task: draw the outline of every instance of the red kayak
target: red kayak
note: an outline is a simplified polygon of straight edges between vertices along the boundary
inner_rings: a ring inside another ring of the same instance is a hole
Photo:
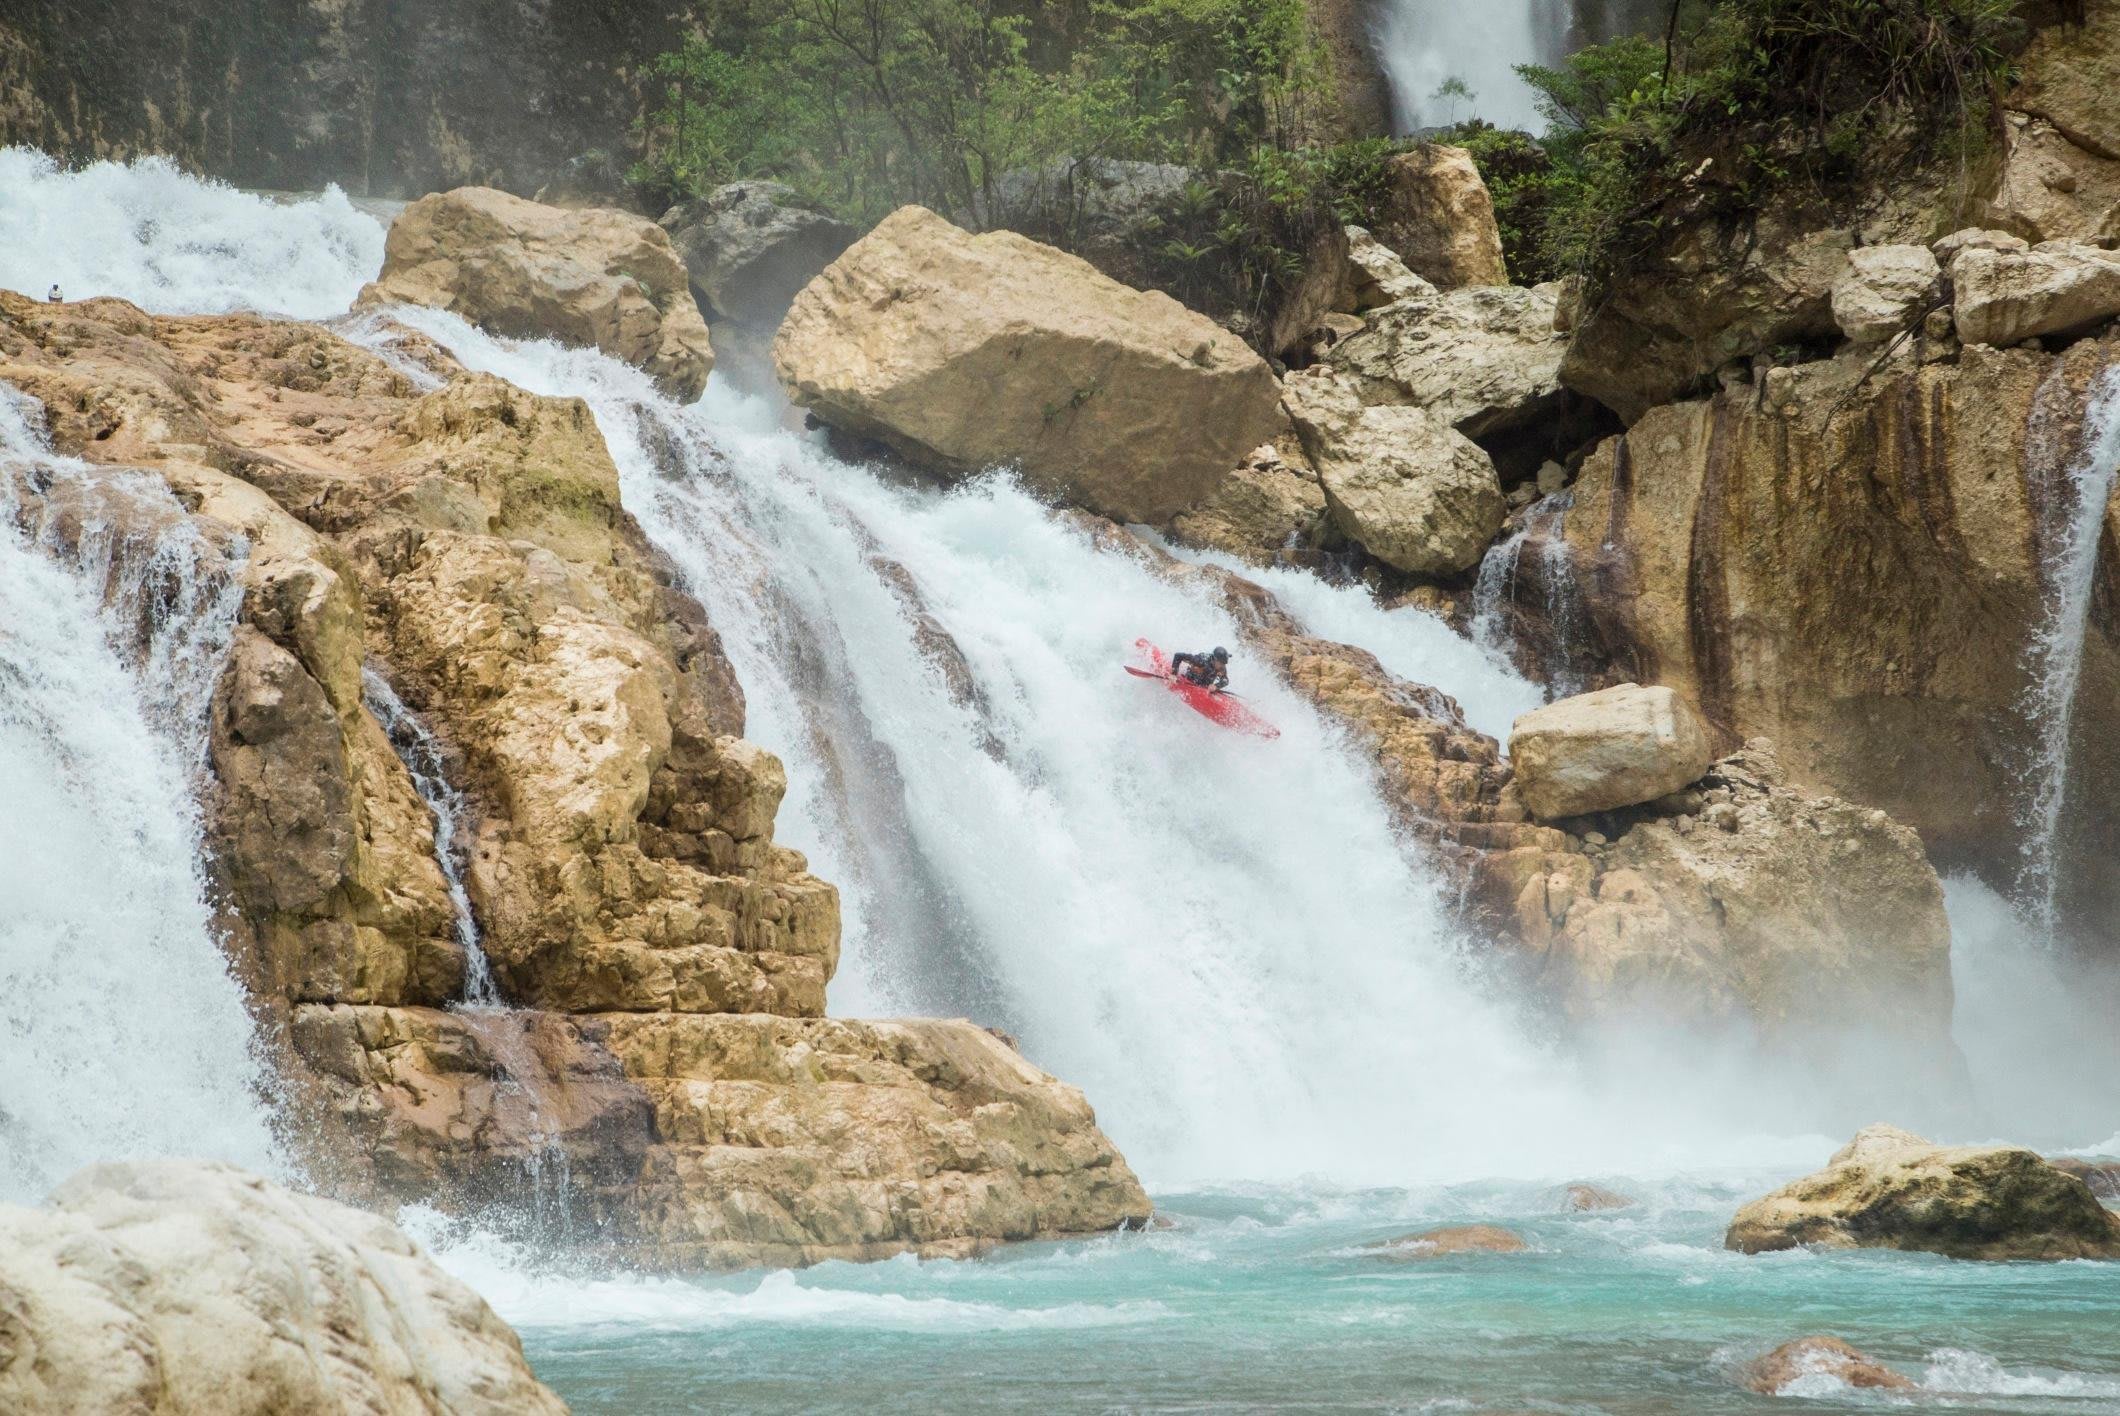
[[[1135,646],[1147,661],[1149,668],[1126,665],[1126,672],[1137,677],[1161,681],[1198,713],[1224,727],[1266,739],[1278,738],[1280,730],[1253,711],[1232,693],[1215,691],[1173,674],[1166,653],[1145,639],[1138,639]]]

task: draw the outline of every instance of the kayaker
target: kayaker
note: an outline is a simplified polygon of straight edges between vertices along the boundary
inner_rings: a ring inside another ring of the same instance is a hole
[[[1226,648],[1217,647],[1204,656],[1181,652],[1171,659],[1172,673],[1195,685],[1219,692],[1227,688],[1229,682],[1227,666],[1230,657]]]

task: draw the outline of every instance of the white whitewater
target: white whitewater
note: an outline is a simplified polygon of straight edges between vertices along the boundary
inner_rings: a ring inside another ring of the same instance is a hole
[[[2037,735],[2029,768],[2023,818],[2026,836],[2018,893],[2043,938],[2057,931],[2060,841],[2068,798],[2071,735],[2106,517],[2120,471],[2120,369],[2107,369],[2095,383],[2083,413],[2081,449],[2051,491],[2057,499],[2040,567],[2046,582],[2046,612],[2028,647],[2032,684],[2025,708]]]
[[[0,286],[42,299],[55,283],[68,301],[113,295],[159,313],[214,313],[248,308],[297,318],[322,319],[342,313],[382,262],[384,230],[335,188],[314,200],[285,205],[186,175],[166,159],[148,158],[129,165],[103,162],[68,171],[37,150],[0,148]]]
[[[50,454],[29,422],[34,406],[0,386],[0,804],[0,1200],[36,1201],[52,1183],[91,1160],[162,1155],[208,1156],[276,1170],[244,1000],[212,931],[200,870],[200,823],[193,790],[202,755],[207,707],[235,620],[240,595],[215,552],[184,528],[176,501],[157,479],[104,473]],[[51,499],[82,509],[85,533],[63,538],[42,513]],[[128,538],[123,520],[151,528]]]
[[[1028,1056],[1088,1091],[1112,1135],[1152,1180],[1320,1175],[1347,1183],[1492,1173],[1545,1174],[1639,1162],[1677,1107],[1689,1116],[1687,1151],[1719,1153],[1721,1128],[1665,1087],[1597,1096],[1479,983],[1472,942],[1418,850],[1398,838],[1362,758],[1242,648],[1220,606],[1093,542],[1003,478],[942,494],[894,486],[776,425],[775,410],[714,391],[690,409],[661,400],[641,373],[594,353],[489,339],[449,315],[407,310],[402,318],[470,364],[535,391],[587,399],[620,466],[625,503],[707,606],[749,696],[749,735],[785,756],[792,785],[777,833],[845,892],[845,963],[831,995],[835,1013],[962,1013],[1017,1033]],[[1285,736],[1270,747],[1222,732],[1120,674],[1133,638],[1144,633],[1173,647],[1232,646],[1236,679]],[[1291,597],[1322,633],[1377,628],[1478,663],[1489,685],[1466,697],[1536,703],[1539,692],[1426,615],[1388,614],[1320,588]],[[1435,682],[1433,655],[1401,647],[1399,670]],[[955,684],[933,649],[940,630],[960,657]]]
[[[1562,490],[1527,508],[1516,529],[1490,547],[1483,557],[1476,578],[1469,629],[1473,642],[1509,662],[1517,651],[1513,606],[1518,602],[1526,549],[1535,551],[1533,584],[1539,591],[1547,635],[1542,676],[1548,698],[1567,697],[1584,689],[1574,668],[1575,645],[1583,630],[1586,613],[1575,579],[1571,552],[1564,534],[1566,513],[1573,508],[1573,493]]]

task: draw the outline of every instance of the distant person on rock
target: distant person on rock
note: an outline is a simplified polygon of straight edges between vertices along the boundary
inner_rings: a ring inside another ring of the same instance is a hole
[[[1172,657],[1171,668],[1173,675],[1193,684],[1218,693],[1226,689],[1229,683],[1227,668],[1230,655],[1225,648],[1217,647],[1208,654],[1200,655],[1181,652]]]

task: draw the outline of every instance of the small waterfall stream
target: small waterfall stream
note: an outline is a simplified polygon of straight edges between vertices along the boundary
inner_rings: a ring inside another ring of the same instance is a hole
[[[1515,530],[1489,548],[1481,562],[1475,585],[1469,629],[1473,641],[1508,660],[1518,658],[1516,616],[1527,548],[1536,551],[1529,581],[1541,600],[1540,611],[1546,633],[1540,644],[1540,679],[1550,698],[1568,697],[1585,687],[1574,665],[1587,617],[1564,530],[1566,513],[1573,508],[1573,493],[1561,490],[1528,507]]]
[[[2059,927],[2062,839],[2069,796],[2071,737],[2103,536],[2120,469],[2120,367],[2106,369],[2093,387],[2082,414],[2081,448],[2048,490],[2048,505],[2041,520],[2046,611],[2026,650],[2031,682],[2025,709],[2036,736],[2026,776],[2026,796],[2021,814],[2025,835],[2017,894],[2044,938],[2053,938]]]

